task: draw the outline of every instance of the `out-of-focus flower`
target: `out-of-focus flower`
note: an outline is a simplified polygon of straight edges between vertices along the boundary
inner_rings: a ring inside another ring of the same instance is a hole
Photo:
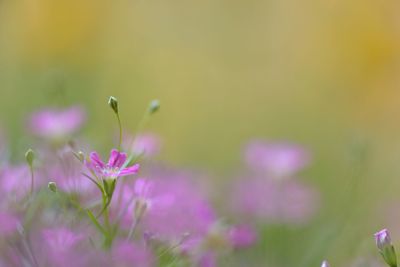
[[[122,176],[126,176],[136,174],[139,170],[139,164],[135,164],[129,167],[125,167],[124,164],[126,163],[127,157],[126,153],[122,153],[115,149],[113,149],[110,154],[109,160],[107,164],[103,162],[97,152],[91,152],[89,161],[86,161],[86,166],[91,170],[99,177],[106,179],[115,179]]]
[[[20,223],[18,218],[15,216],[7,212],[1,212],[0,210],[0,236],[5,237],[7,237],[15,233],[17,230],[19,223]]]
[[[208,232],[211,225],[216,221],[216,217],[210,204],[202,193],[190,182],[188,177],[183,177],[174,174],[170,175],[153,176],[150,181],[142,179],[137,180],[134,187],[135,191],[125,186],[122,206],[131,205],[124,218],[125,222],[124,225],[129,225],[134,217],[138,215],[138,207],[145,205],[146,211],[141,221],[140,228],[154,238],[172,245],[178,243],[182,240],[187,241],[205,236]]]
[[[232,199],[231,203],[233,212],[249,219],[253,218],[263,222],[273,223],[300,224],[306,223],[310,219],[317,209],[318,195],[314,189],[299,182],[290,180],[284,181],[279,181],[272,179],[266,179],[263,177],[253,177],[242,179],[236,182],[233,187],[232,194]]]
[[[154,266],[154,259],[152,254],[149,249],[143,246],[131,242],[123,241],[118,241],[114,246],[112,252],[112,259],[113,263],[112,266],[119,267],[129,267],[134,266],[147,267]]]
[[[75,106],[67,109],[46,109],[33,113],[30,118],[28,125],[29,128],[32,133],[40,137],[55,140],[64,139],[78,131],[85,121],[86,116],[84,110],[80,107]]]
[[[253,141],[246,146],[245,151],[245,160],[247,164],[252,170],[266,174],[267,174],[275,178],[287,178],[306,167],[310,162],[310,154],[303,148],[295,144],[285,143],[271,143],[265,142],[261,141]]]
[[[0,175],[0,192],[2,192],[0,199],[5,200],[0,203],[0,206],[10,203],[16,203],[22,200],[26,196],[27,196],[30,190],[30,184],[31,186],[29,167],[25,165],[13,166],[6,166]],[[36,183],[41,184],[42,182],[40,177],[35,177],[40,179],[35,180]]]
[[[330,267],[330,263],[329,265],[328,261],[324,260],[321,265],[321,267]]]
[[[295,176],[297,172],[306,167],[310,161],[310,154],[298,145],[286,143],[269,143],[261,141],[253,141],[246,147],[245,154],[245,159],[248,165],[254,172],[247,175],[233,184],[232,197],[232,210],[237,214],[241,215],[250,220],[255,218],[261,222],[293,224],[302,224],[308,221],[316,211],[318,201],[318,194],[313,188],[297,180],[291,179],[284,179]]]
[[[243,248],[248,247],[252,245],[256,242],[257,238],[257,234],[255,230],[256,229],[254,229],[248,225],[243,224],[241,225],[232,226],[229,232],[229,238],[231,245],[235,248]]]
[[[41,235],[37,237],[34,248],[34,252],[39,256],[38,260],[42,266],[59,266],[63,267],[72,266],[87,266],[88,256],[85,252],[86,251],[80,247],[85,240],[85,236],[83,233],[75,231],[65,227],[57,227],[43,230]]]
[[[47,245],[48,245],[54,250],[61,251],[63,250],[67,250],[79,243],[78,242],[82,240],[83,236],[80,234],[76,233],[69,229],[65,228],[55,228],[53,229],[48,229],[43,231],[43,235],[42,236]]]
[[[394,247],[391,242],[391,239],[389,233],[387,229],[384,229],[374,234],[375,237],[376,245],[377,246],[379,251],[387,264],[391,267],[397,267],[397,258],[396,253]]]
[[[97,191],[90,180],[83,176],[82,173],[84,171],[84,167],[74,156],[71,149],[67,148],[63,148],[56,152],[56,157],[49,155],[49,152],[45,153],[45,161],[50,164],[41,170],[41,171],[46,178],[48,183],[50,181],[56,183],[58,189],[63,192],[76,194],[82,196],[86,198],[93,195]]]
[[[161,144],[161,142],[160,137],[152,133],[145,133],[137,135],[133,141],[133,137],[129,137],[124,140],[123,146],[126,150],[136,155],[143,155],[146,157],[152,157],[156,155],[160,152]]]
[[[216,267],[217,265],[217,258],[215,254],[211,251],[207,251],[209,252],[202,254],[198,260],[198,266],[201,267]]]

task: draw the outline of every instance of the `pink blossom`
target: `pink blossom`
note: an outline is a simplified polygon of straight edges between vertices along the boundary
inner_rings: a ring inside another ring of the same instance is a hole
[[[63,267],[72,266],[88,266],[87,263],[89,254],[85,253],[83,249],[83,242],[86,241],[86,237],[83,233],[64,227],[59,227],[55,228],[50,228],[42,231],[41,235],[36,238],[36,246],[34,246],[34,251],[37,256],[40,263],[45,266],[59,266]]]
[[[126,138],[123,144],[124,148],[132,153],[136,155],[143,155],[146,157],[152,157],[156,155],[160,152],[161,144],[161,142],[160,137],[152,133],[144,133],[138,135],[132,140],[133,137]]]
[[[302,224],[308,221],[316,211],[318,200],[318,195],[313,188],[299,182],[290,180],[286,181],[279,181],[272,179],[267,179],[264,177],[252,177],[237,181],[234,185],[232,196],[232,210],[236,213],[247,218],[254,218],[262,222],[275,223]]]
[[[310,155],[305,149],[295,144],[285,143],[270,143],[262,141],[253,141],[248,144],[245,150],[245,160],[249,167],[255,171],[271,175],[275,177],[287,177],[292,175],[306,167],[310,162]]]
[[[235,248],[243,248],[248,247],[252,245],[256,242],[257,238],[257,234],[255,230],[256,229],[254,229],[248,225],[242,224],[243,225],[238,225],[231,227],[231,228],[228,235],[231,245]]]
[[[124,218],[125,222],[124,225],[129,225],[137,214],[138,203],[145,206],[146,210],[141,219],[140,228],[154,238],[171,243],[176,243],[182,240],[187,241],[192,238],[196,238],[206,235],[211,225],[216,221],[216,217],[210,204],[202,193],[189,181],[188,177],[181,177],[178,175],[153,176],[152,180],[138,179],[135,183],[133,190],[126,186],[124,190],[123,202],[122,206],[130,205],[127,213]]]
[[[31,185],[29,167],[25,165],[20,165],[16,166],[6,166],[0,175],[0,190],[3,194],[0,197],[0,199],[6,200],[0,204],[3,205],[9,203],[16,203],[20,201],[29,194]],[[40,177],[36,177],[35,184],[37,185],[42,182]]]
[[[127,157],[126,153],[122,153],[115,149],[113,149],[110,154],[110,156],[107,164],[103,162],[97,152],[92,152],[90,155],[90,160],[86,162],[86,166],[91,170],[99,177],[106,179],[110,178],[111,179],[115,179],[122,176],[126,176],[136,174],[139,170],[139,164],[135,164],[129,167],[125,167],[124,164],[126,163]]]
[[[69,136],[79,130],[79,128],[83,125],[86,116],[84,110],[80,107],[75,106],[67,109],[46,109],[33,113],[30,118],[28,125],[32,133],[40,137],[52,139],[62,139]]]
[[[19,224],[21,224],[20,223],[19,219],[15,216],[7,212],[0,212],[0,236],[9,236],[16,232]]]
[[[149,267],[154,266],[154,259],[152,254],[149,249],[141,245],[125,241],[117,241],[113,248],[112,253],[112,257],[113,265],[111,266],[126,267],[136,266],[145,267]]]

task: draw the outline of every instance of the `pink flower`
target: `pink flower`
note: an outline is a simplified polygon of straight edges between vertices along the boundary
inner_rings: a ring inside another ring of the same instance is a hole
[[[231,245],[235,248],[243,248],[248,247],[252,245],[256,242],[257,238],[257,234],[255,230],[248,225],[241,225],[233,226],[230,230],[228,236],[229,234],[229,238]]]
[[[110,156],[107,165],[103,162],[97,152],[92,152],[90,155],[90,161],[86,161],[86,166],[91,170],[99,177],[105,179],[115,179],[119,177],[124,176],[132,175],[137,173],[139,169],[139,164],[135,164],[129,167],[125,167],[124,165],[126,162],[127,157],[126,153],[122,153],[115,149],[113,149],[110,154]]]
[[[132,224],[132,219],[136,217],[140,214],[142,217],[140,221],[140,229],[155,239],[163,241],[169,244],[175,244],[181,240],[188,241],[193,238],[197,238],[205,236],[208,232],[210,226],[216,221],[216,217],[212,208],[209,202],[196,186],[190,182],[187,176],[181,176],[177,174],[168,175],[151,173],[151,180],[141,179],[136,180],[134,184],[128,187],[126,183],[124,189],[120,191],[123,195],[122,207],[129,207],[123,218],[123,224],[125,228]]]
[[[127,151],[131,151],[133,154],[138,155],[142,155],[142,154],[146,157],[151,157],[157,155],[160,151],[161,146],[161,142],[160,138],[156,135],[151,133],[143,133],[145,134],[140,134],[135,137],[133,141],[131,137],[126,138],[126,140],[123,144],[123,145]]]
[[[0,175],[0,192],[1,193],[0,199],[3,199],[5,201],[0,201],[0,206],[11,203],[17,203],[29,194],[30,188],[30,174],[28,166],[24,165],[12,166],[8,166],[4,168]],[[41,176],[37,176],[35,180],[35,185],[39,185],[42,184]]]
[[[85,120],[85,113],[82,108],[74,106],[64,110],[60,109],[45,109],[32,114],[29,121],[28,126],[32,133],[40,137],[52,139],[62,139],[76,132],[81,127]]]
[[[11,235],[17,231],[17,228],[19,224],[20,223],[18,218],[15,216],[8,213],[2,212],[0,212],[0,236],[6,237],[7,236]]]
[[[287,177],[292,175],[306,167],[310,161],[310,154],[299,145],[287,143],[269,143],[261,141],[253,141],[246,146],[245,153],[245,160],[249,167],[258,172],[269,174],[275,177]]]
[[[62,267],[73,266],[81,267],[88,266],[89,254],[86,250],[83,242],[87,242],[86,235],[81,232],[77,232],[74,230],[64,227],[59,227],[57,228],[52,228],[44,230],[34,240],[34,244],[33,249],[40,266],[58,266]]]
[[[125,241],[120,241],[115,244],[113,248],[112,253],[113,266],[124,267],[138,266],[143,267],[149,267],[154,265],[154,260],[152,254],[149,249],[137,244]]]
[[[198,260],[198,266],[201,267],[216,267],[217,265],[217,258],[214,252],[209,251],[203,254],[202,254]]]
[[[51,250],[57,251],[61,251],[68,250],[72,248],[78,244],[84,237],[83,235],[73,232],[73,231],[66,228],[55,228],[53,229],[48,229],[43,231],[42,236],[47,245],[53,249]]]
[[[305,224],[314,214],[317,208],[318,199],[318,195],[312,187],[293,180],[280,181],[263,177],[251,177],[237,181],[234,185],[232,196],[232,210],[236,213],[247,218],[257,219],[261,222],[295,224]]]
[[[68,193],[77,194],[78,196],[82,196],[86,199],[90,196],[97,192],[91,181],[82,175],[82,173],[84,170],[84,166],[77,160],[73,154],[72,150],[69,148],[64,148],[56,152],[57,153],[55,158],[53,154],[44,153],[46,157],[44,160],[47,166],[41,170],[41,172],[48,182],[56,182],[58,188],[62,191]]]

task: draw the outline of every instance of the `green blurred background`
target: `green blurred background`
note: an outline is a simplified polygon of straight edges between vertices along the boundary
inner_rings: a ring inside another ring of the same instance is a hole
[[[209,169],[228,180],[241,166],[241,150],[245,142],[254,137],[299,142],[313,150],[315,162],[305,175],[305,180],[318,186],[322,195],[322,210],[313,224],[306,229],[286,231],[287,258],[282,263],[290,266],[311,254],[317,255],[310,262],[318,262],[322,256],[330,258],[334,265],[346,264],[351,256],[373,248],[372,232],[394,221],[398,209],[383,209],[397,201],[400,171],[400,49],[399,1],[357,0],[298,1],[294,0],[204,0],[200,1],[164,0],[118,0],[112,1],[96,0],[0,0],[0,121],[7,130],[17,154],[24,150],[18,144],[25,134],[24,123],[26,114],[43,106],[81,104],[87,107],[90,121],[84,132],[97,144],[110,143],[117,123],[105,103],[111,94],[120,100],[123,124],[133,131],[150,99],[159,98],[162,104],[162,111],[153,118],[148,127],[162,136],[165,142],[163,158],[175,164]],[[260,251],[270,247],[259,247],[257,257],[262,258]],[[400,232],[394,238],[400,239]]]

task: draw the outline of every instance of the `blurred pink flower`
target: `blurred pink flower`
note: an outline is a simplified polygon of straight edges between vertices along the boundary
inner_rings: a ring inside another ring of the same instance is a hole
[[[135,266],[146,267],[150,267],[155,265],[153,256],[150,250],[141,245],[125,241],[117,241],[112,250],[112,262],[113,260],[112,266],[119,267],[130,267]]]
[[[206,235],[210,227],[216,219],[214,212],[210,204],[202,193],[189,181],[188,177],[181,177],[178,175],[153,176],[151,180],[138,179],[133,187],[124,186],[122,207],[130,206],[124,217],[124,225],[130,225],[133,219],[137,214],[137,207],[145,205],[146,210],[141,219],[140,228],[146,233],[159,240],[174,244],[184,239],[186,241],[192,238],[196,238]]]
[[[152,133],[141,133],[143,134],[138,134],[132,141],[132,137],[125,138],[123,145],[123,146],[126,150],[136,155],[143,155],[146,157],[152,157],[156,155],[160,152],[161,146],[161,142],[160,137]]]
[[[249,225],[241,224],[243,225],[238,225],[231,227],[228,234],[229,240],[233,248],[245,248],[255,244],[257,238],[257,234],[255,230]]]
[[[81,107],[74,106],[67,109],[46,109],[33,113],[30,118],[28,125],[32,133],[40,137],[52,139],[62,139],[69,136],[79,130],[85,121],[86,115],[84,111]]]
[[[16,166],[6,166],[0,174],[0,190],[1,194],[0,199],[5,200],[1,202],[1,205],[12,203],[16,203],[22,200],[30,191],[30,184],[31,186],[29,166],[24,165],[20,165]],[[35,181],[35,185],[42,184],[40,177],[36,177]]]
[[[71,149],[65,148],[57,151],[57,156],[45,154],[46,158],[45,159],[47,166],[41,171],[46,178],[47,182],[56,182],[58,188],[62,191],[68,193],[73,193],[82,196],[86,197],[91,196],[97,192],[91,181],[82,175],[83,170],[84,172],[84,167],[75,157]]]
[[[86,266],[89,259],[88,253],[85,253],[85,246],[82,246],[86,236],[82,233],[62,226],[48,229],[42,231],[40,236],[36,238],[33,246],[35,255],[36,255],[41,266],[57,266],[62,267],[73,266],[77,266],[81,267]]]
[[[198,260],[198,266],[201,267],[216,267],[217,265],[217,258],[215,254],[211,251],[205,252],[207,253],[202,254]]]
[[[310,219],[317,209],[318,195],[314,189],[299,182],[290,180],[284,181],[279,181],[272,179],[267,179],[263,177],[252,177],[237,181],[234,185],[232,193],[232,210],[245,218],[255,218],[262,222],[274,223],[301,224],[306,222]]]
[[[107,165],[103,162],[97,152],[92,152],[90,155],[90,161],[86,161],[86,166],[95,173],[95,174],[104,179],[115,179],[122,176],[126,176],[130,175],[135,174],[139,171],[139,164],[135,164],[129,167],[125,167],[124,164],[126,163],[127,157],[126,153],[122,153],[115,149],[113,149],[110,154],[110,156]]]
[[[259,140],[250,142],[245,149],[245,160],[247,164],[252,170],[273,176],[274,177],[285,178],[293,175],[307,166],[310,162],[310,154],[303,148],[295,144],[285,143],[270,143]]]
[[[60,251],[67,250],[73,247],[79,243],[83,238],[83,234],[76,233],[71,230],[66,228],[61,227],[59,228],[47,229],[43,231],[42,236],[46,244],[47,245],[53,249],[51,250]]]
[[[7,212],[1,212],[0,210],[0,236],[5,237],[9,236],[13,234],[17,231],[18,226],[20,222],[18,218],[15,216]]]

